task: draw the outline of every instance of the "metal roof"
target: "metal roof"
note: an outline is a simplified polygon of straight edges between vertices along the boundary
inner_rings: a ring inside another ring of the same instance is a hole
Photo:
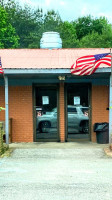
[[[76,48],[74,49],[55,49],[51,50],[47,49],[0,49],[0,54],[1,58],[2,66],[4,69],[70,69],[72,64],[75,63],[76,59],[83,56],[87,55],[91,55],[110,52],[110,49],[108,48],[103,49],[101,48]],[[104,68],[104,67],[108,68],[108,66],[106,65],[100,65],[100,68]]]

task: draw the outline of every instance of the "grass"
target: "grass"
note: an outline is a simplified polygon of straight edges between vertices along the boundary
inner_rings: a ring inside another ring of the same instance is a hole
[[[6,157],[10,157],[11,153],[13,152],[13,148],[9,148],[9,146],[4,143],[3,146],[3,152],[0,156],[0,158]]]

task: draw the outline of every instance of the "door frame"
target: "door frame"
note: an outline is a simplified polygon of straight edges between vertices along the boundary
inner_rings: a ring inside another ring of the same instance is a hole
[[[59,84],[46,84],[42,83],[44,84],[34,84],[32,85],[33,89],[33,141],[36,142],[58,142],[60,141],[59,130]],[[36,106],[36,88],[48,88],[55,89],[57,94],[57,139],[36,139],[36,108],[35,110]]]
[[[65,83],[65,140],[66,142],[73,141],[91,141],[91,124],[92,120],[91,103],[92,105],[91,96],[92,87],[91,83]],[[88,139],[72,139],[68,138],[68,120],[67,105],[67,90],[69,85],[77,86],[81,85],[85,86],[84,85],[88,87],[88,101],[89,115],[89,135]]]

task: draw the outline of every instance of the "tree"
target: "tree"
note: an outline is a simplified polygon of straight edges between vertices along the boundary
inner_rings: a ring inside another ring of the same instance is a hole
[[[14,48],[18,47],[18,42],[19,38],[16,34],[16,32],[13,26],[9,23],[8,19],[8,15],[5,9],[0,5],[0,48]]]
[[[77,19],[77,20],[73,22],[73,24],[76,30],[77,37],[79,40],[83,37],[91,32],[92,32],[92,19],[90,15],[86,17],[83,17]]]
[[[77,40],[76,31],[74,28],[73,24],[66,21],[61,24],[59,32],[60,32],[60,35],[62,39],[63,48],[73,48],[78,47],[78,45],[79,41]]]
[[[9,4],[5,4],[4,6],[8,13],[9,18],[10,22],[15,28],[16,31],[20,38],[20,48],[39,48],[40,46],[40,40],[42,36],[42,33],[48,31],[57,31],[59,30],[59,26],[61,19],[58,13],[54,13],[56,12],[52,10],[47,12],[46,14],[43,14],[43,10],[38,8],[39,9],[32,9],[26,5],[24,8],[21,7],[19,3],[16,3],[12,0],[11,0]]]
[[[97,34],[102,34],[102,31],[104,28],[108,23],[107,19],[104,17],[100,17],[98,20],[97,18],[95,19],[89,15],[89,16],[78,18],[77,20],[73,22],[73,24],[76,30],[77,38],[80,40],[84,37],[90,33],[95,32],[99,33]]]
[[[26,6],[22,7],[19,3],[17,3],[13,0],[1,0],[0,3],[2,10],[1,22],[0,29],[2,28],[0,39],[1,37],[0,44],[0,48],[17,48],[15,47],[24,48],[40,48],[40,41],[43,32],[50,31],[54,31],[59,32],[62,39],[63,44],[63,48],[70,48],[83,47],[81,48],[88,47],[86,48],[93,47],[91,48],[98,47],[110,47],[112,42],[112,28],[105,17],[95,18],[91,16],[87,16],[81,17],[76,20],[72,22],[65,21],[63,22],[58,12],[51,10],[44,14],[42,9],[32,9],[26,5]],[[19,37],[19,47],[18,44],[18,35]],[[15,42],[13,41],[15,37]],[[4,23],[5,20],[5,25]]]
[[[84,37],[80,40],[80,44],[79,46],[83,48],[110,48],[112,45],[112,26],[109,24],[105,26],[102,31],[102,34],[97,34],[99,33],[92,31],[94,32],[90,33]]]
[[[47,12],[44,16],[44,24],[43,22],[44,30],[43,28],[44,32],[49,31],[59,31],[59,28],[62,21],[59,14],[54,11],[55,10],[51,10]]]
[[[30,6],[25,5],[23,9],[22,6],[17,3],[10,1],[10,3],[4,6],[7,11],[9,18],[10,23],[13,25],[16,31],[19,36],[20,39],[19,42],[20,43],[19,48],[29,48],[29,45],[32,48],[37,48],[39,47],[38,40],[40,39],[38,35],[38,31],[40,27],[41,22],[40,15],[40,10],[34,10],[29,7]]]

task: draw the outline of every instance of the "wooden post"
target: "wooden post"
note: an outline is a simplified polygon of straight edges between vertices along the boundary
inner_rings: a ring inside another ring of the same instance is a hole
[[[60,136],[60,142],[65,142],[65,112],[64,97],[64,82],[60,82],[59,95],[59,122]]]

